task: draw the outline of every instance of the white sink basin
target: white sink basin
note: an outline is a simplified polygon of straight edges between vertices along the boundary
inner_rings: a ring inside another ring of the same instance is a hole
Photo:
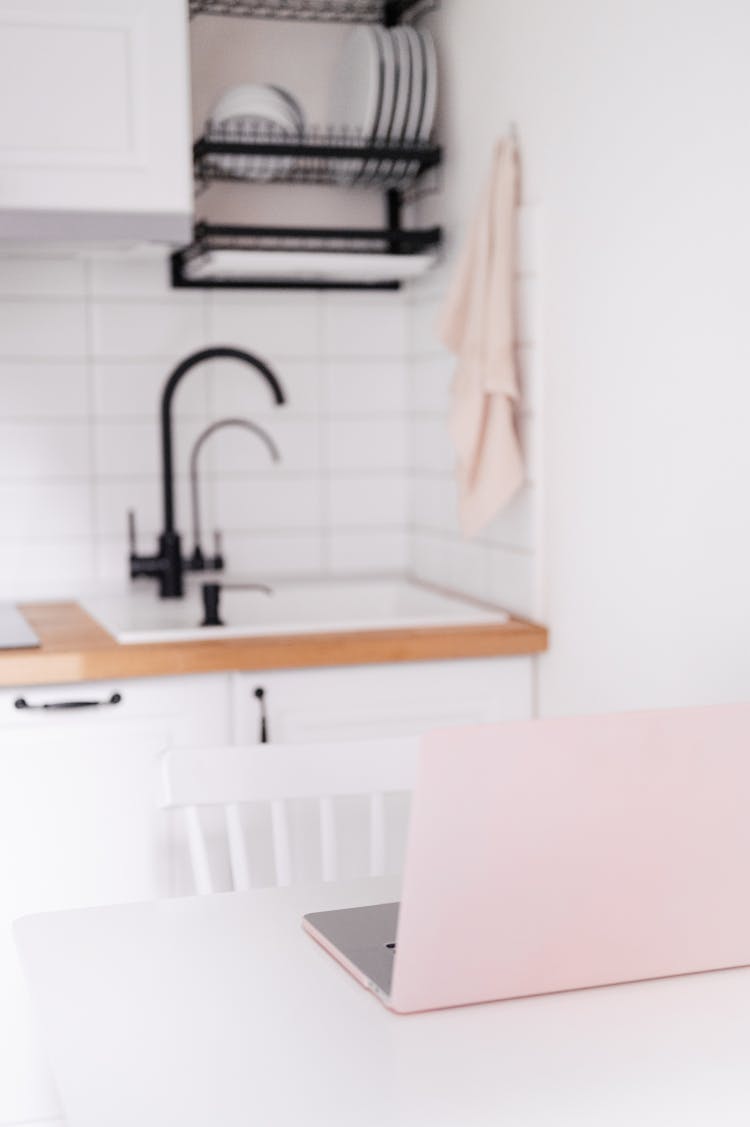
[[[320,633],[467,624],[501,624],[509,618],[503,610],[482,607],[456,596],[447,595],[415,582],[395,579],[373,580],[318,580],[272,583],[272,594],[251,590],[222,590],[221,601],[222,627],[200,627],[203,612],[199,581],[191,578],[188,592],[183,600],[159,600],[153,584],[140,585],[131,592],[97,596],[80,600],[85,609],[121,643],[141,643],[309,633]]]

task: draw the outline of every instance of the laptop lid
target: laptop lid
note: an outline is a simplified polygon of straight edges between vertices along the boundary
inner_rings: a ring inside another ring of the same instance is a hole
[[[498,724],[433,732],[424,741],[413,808],[399,923],[390,1007],[407,1012],[750,964],[750,704],[728,706]]]

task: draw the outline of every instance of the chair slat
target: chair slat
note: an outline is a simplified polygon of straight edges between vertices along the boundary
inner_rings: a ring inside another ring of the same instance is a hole
[[[277,884],[281,886],[287,886],[291,884],[291,846],[288,820],[287,803],[282,799],[277,799],[271,802],[271,811],[273,846]]]
[[[337,854],[337,841],[334,805],[332,797],[322,797],[319,802],[322,869],[322,878],[324,882],[335,881],[338,877]]]
[[[190,805],[185,808],[184,814],[189,848],[197,894],[201,895],[210,894],[213,890],[207,846],[198,808],[194,805]]]
[[[318,805],[322,879],[329,882],[340,878],[339,829],[336,818],[336,801],[347,796],[368,796],[369,818],[361,831],[369,836],[369,872],[376,876],[385,874],[387,855],[385,794],[412,791],[416,775],[418,739],[403,738],[333,743],[181,748],[168,748],[163,755],[164,807],[184,810],[196,891],[201,894],[217,891],[212,877],[208,843],[201,818],[202,807],[223,809],[233,888],[240,891],[252,887],[253,867],[243,824],[243,805],[260,803],[270,807],[272,851],[278,885],[290,885],[293,879],[292,840],[288,802],[313,799]]]
[[[241,891],[248,890],[251,886],[249,861],[239,806],[235,802],[225,805],[225,819],[231,871],[234,890]]]

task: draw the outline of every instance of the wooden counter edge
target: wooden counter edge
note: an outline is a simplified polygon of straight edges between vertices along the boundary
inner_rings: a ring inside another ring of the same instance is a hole
[[[503,624],[460,625],[409,629],[215,639],[210,640],[127,645],[119,644],[76,603],[25,603],[20,608],[40,638],[41,648],[0,653],[0,687],[219,672],[288,669],[540,654],[548,648],[547,628],[516,617]]]

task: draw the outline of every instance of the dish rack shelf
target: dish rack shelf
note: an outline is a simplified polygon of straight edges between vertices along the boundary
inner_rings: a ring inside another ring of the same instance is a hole
[[[410,230],[402,227],[402,208],[421,176],[441,163],[441,147],[425,141],[398,143],[382,139],[311,130],[300,137],[281,136],[237,122],[208,126],[192,148],[196,182],[200,188],[218,180],[250,184],[305,184],[381,190],[385,198],[386,226],[382,229],[366,229],[291,227],[287,228],[197,224],[192,243],[171,255],[172,285],[178,288],[366,289],[393,290],[431,264],[441,240],[441,228]],[[206,15],[351,24],[381,24],[387,27],[414,20],[437,6],[440,0],[189,0],[190,16]]]
[[[316,253],[343,254],[349,256],[415,256],[435,250],[441,242],[442,232],[438,227],[415,230],[388,228],[383,229],[288,227],[258,227],[201,223],[195,226],[193,243],[175,252],[171,259],[172,285],[177,288],[244,288],[323,289],[366,289],[393,290],[399,288],[399,280],[370,280],[300,279],[280,277],[192,277],[190,271],[193,263],[212,252],[232,251],[312,254]]]
[[[210,125],[193,146],[195,181],[204,186],[213,181],[229,181],[251,183],[298,183],[372,189],[407,189],[426,171],[439,165],[442,155],[440,146],[425,142],[402,144],[380,139],[365,142],[362,138],[321,131],[308,133],[301,138],[281,139],[264,130],[230,122],[220,125]]]
[[[189,11],[191,17],[203,14],[238,17],[340,23],[379,23],[391,26],[400,22],[414,9],[423,6],[424,0],[189,0]]]

